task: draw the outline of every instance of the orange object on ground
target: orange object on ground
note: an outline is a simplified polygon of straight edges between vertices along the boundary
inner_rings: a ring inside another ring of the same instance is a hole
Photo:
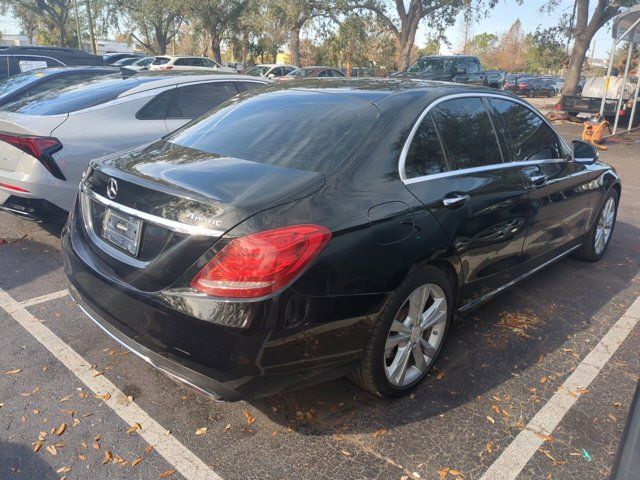
[[[590,143],[602,150],[607,150],[606,146],[602,145],[604,130],[609,127],[609,122],[605,120],[600,120],[599,116],[595,117],[583,123],[582,140]]]

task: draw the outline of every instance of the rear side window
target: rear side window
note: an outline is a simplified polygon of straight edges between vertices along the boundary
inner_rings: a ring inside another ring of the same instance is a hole
[[[168,141],[183,146],[221,156],[242,159],[272,165],[316,172],[327,172],[347,157],[350,152],[358,146],[377,119],[378,109],[369,103],[339,95],[300,90],[264,92],[237,102],[231,102],[213,112],[171,136]]]
[[[233,82],[213,82],[200,84],[178,87],[168,111],[167,118],[185,118],[192,119],[200,116],[234,96],[238,93]]]
[[[405,172],[406,178],[412,178],[440,173],[446,171],[447,167],[444,155],[439,138],[435,129],[431,116],[427,115],[422,121],[413,138],[405,162]]]
[[[72,112],[109,102],[128,90],[140,84],[142,82],[132,77],[124,78],[120,76],[104,76],[91,79],[84,83],[63,89],[51,90],[41,94],[7,105],[4,109],[9,111],[32,115],[54,115]]]
[[[445,101],[433,108],[432,113],[434,121],[441,135],[447,154],[452,169],[456,170],[502,163],[502,156],[496,135],[490,118],[485,108],[481,98],[462,98]]]
[[[257,82],[250,82],[244,81],[246,82],[238,82],[240,86],[243,91],[250,91],[257,88],[265,86],[264,85],[264,84]]]
[[[62,88],[80,83],[95,76],[95,74],[76,74],[72,75],[60,76],[43,83],[34,87],[29,90],[29,95],[32,96],[51,90]]]
[[[139,120],[164,120],[174,95],[175,87],[164,91],[158,94],[154,97],[137,112],[136,117]]]
[[[524,161],[546,159],[563,159],[563,150],[556,134],[541,117],[530,109],[513,101],[491,98],[489,102],[501,119],[502,127],[505,131],[505,139],[509,144],[513,161]]]
[[[155,57],[155,58],[152,63],[152,65],[164,65],[168,63],[170,59],[166,57]]]

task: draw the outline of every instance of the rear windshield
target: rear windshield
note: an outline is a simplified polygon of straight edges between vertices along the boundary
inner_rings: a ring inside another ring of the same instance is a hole
[[[58,90],[53,90],[9,104],[3,108],[8,111],[31,115],[54,115],[72,112],[84,109],[111,101],[126,91],[144,82],[153,80],[153,78],[124,77],[120,75],[110,75],[95,78],[70,87]]]
[[[21,88],[40,79],[47,75],[45,68],[41,70],[33,70],[23,73],[17,75],[11,76],[0,82],[0,97],[11,94]]]
[[[170,59],[166,57],[155,57],[152,64],[155,65],[163,65],[168,63]]]
[[[344,159],[353,148],[361,141],[377,119],[377,108],[371,104],[342,95],[296,90],[261,93],[237,102],[228,103],[177,132],[167,140],[172,143],[221,156],[242,159],[277,166],[317,172],[328,172]]]

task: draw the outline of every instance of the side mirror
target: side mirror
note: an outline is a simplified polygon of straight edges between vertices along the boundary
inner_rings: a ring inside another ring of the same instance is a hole
[[[273,73],[269,73],[267,76],[268,79],[272,79],[275,78],[275,74]]]
[[[583,164],[590,165],[597,161],[599,157],[599,153],[596,147],[588,143],[578,140],[574,140],[572,143],[572,157],[573,161]]]

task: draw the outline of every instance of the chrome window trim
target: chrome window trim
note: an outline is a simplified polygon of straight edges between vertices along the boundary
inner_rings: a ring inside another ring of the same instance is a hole
[[[523,100],[509,96],[485,92],[467,92],[463,93],[451,94],[439,98],[427,106],[420,115],[413,126],[405,142],[401,151],[398,163],[398,171],[400,179],[405,185],[424,181],[432,179],[468,173],[480,172],[508,167],[523,166],[544,163],[555,163],[566,161],[564,158],[560,159],[538,160],[519,162],[504,162],[502,163],[449,171],[407,179],[405,172],[406,159],[412,141],[419,127],[426,115],[436,106],[446,101],[461,98],[494,98],[513,102],[529,109],[545,122],[546,125],[549,126],[566,149],[571,150],[566,142],[558,133],[551,123],[533,107]]]
[[[218,237],[223,235],[224,231],[220,230],[216,230],[205,227],[185,224],[180,222],[163,218],[119,204],[98,194],[82,185],[80,191],[105,206],[135,217],[140,218],[150,223],[162,226],[176,232],[194,235]]]
[[[0,54],[0,57],[33,57],[44,58],[48,59],[53,60],[61,64],[61,66],[67,66],[65,63],[58,59],[47,55],[29,54],[13,53],[15,54]],[[25,72],[20,72],[23,73],[27,73]]]

